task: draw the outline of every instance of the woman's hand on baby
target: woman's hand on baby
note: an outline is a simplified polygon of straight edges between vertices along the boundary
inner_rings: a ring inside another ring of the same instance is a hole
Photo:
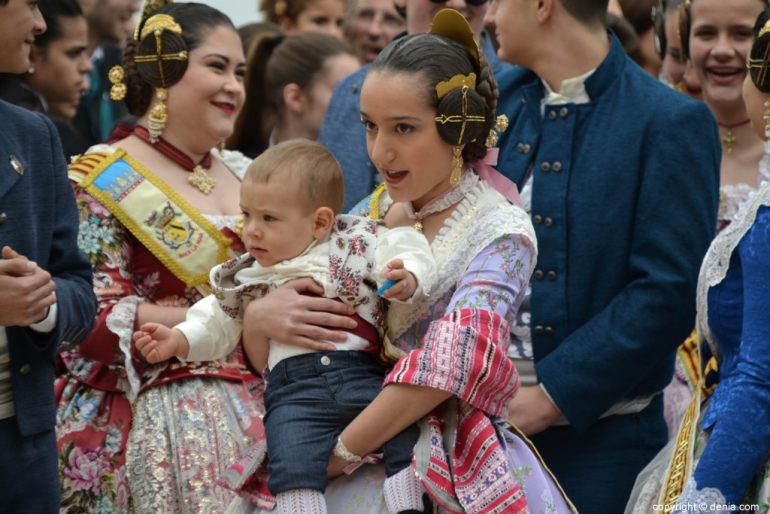
[[[355,328],[357,323],[349,316],[354,313],[354,309],[339,301],[322,297],[323,289],[311,279],[306,278],[288,282],[262,298],[249,303],[244,318],[244,344],[248,344],[251,336],[260,336],[317,351],[333,351],[335,346],[323,341],[344,342],[347,338],[347,330]]]
[[[190,348],[183,348],[182,342],[180,338],[187,342],[185,337],[179,331],[158,323],[145,323],[134,333],[133,338],[134,343],[137,349],[145,360],[151,364],[163,362],[173,357],[186,357]]]
[[[395,281],[395,284],[387,289],[382,296],[386,299],[394,299],[402,301],[407,301],[413,296],[417,288],[417,281],[414,275],[405,269],[402,259],[394,259],[388,263],[386,268],[383,273],[384,278]]]

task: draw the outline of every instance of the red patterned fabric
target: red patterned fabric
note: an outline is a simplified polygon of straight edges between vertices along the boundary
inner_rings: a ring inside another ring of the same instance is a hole
[[[500,417],[506,415],[508,403],[519,389],[520,381],[515,366],[507,357],[509,329],[504,319],[492,311],[473,309],[461,309],[432,322],[423,340],[423,346],[410,352],[400,360],[385,380],[385,384],[398,383],[436,388],[453,394],[459,401],[449,402],[444,412],[431,414],[428,419],[428,426],[430,447],[428,451],[415,451],[415,467],[423,485],[435,501],[452,513],[529,513],[527,502],[520,485],[514,478],[502,444],[489,416]],[[420,462],[421,455],[426,455],[427,462]]]

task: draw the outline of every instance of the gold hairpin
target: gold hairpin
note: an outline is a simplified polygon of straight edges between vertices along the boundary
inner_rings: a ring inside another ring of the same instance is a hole
[[[457,140],[456,145],[464,144],[463,141],[466,127],[468,122],[475,123],[482,123],[486,121],[486,116],[469,114],[468,110],[467,95],[468,97],[469,86],[464,84],[462,86],[462,109],[461,114],[451,115],[442,114],[433,118],[436,122],[443,125],[447,123],[461,123],[461,129]],[[457,77],[463,77],[460,75],[456,75],[453,79]]]
[[[455,75],[448,80],[439,82],[435,87],[436,92],[439,100],[443,99],[448,93],[456,89],[459,89],[463,87],[467,87],[475,90],[476,86],[476,73],[471,73],[468,75],[463,75],[459,74]]]

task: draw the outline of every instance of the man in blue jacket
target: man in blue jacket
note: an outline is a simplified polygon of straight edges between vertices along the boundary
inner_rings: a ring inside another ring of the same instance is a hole
[[[365,66],[338,83],[329,104],[319,136],[319,141],[331,150],[343,169],[345,192],[344,210],[348,211],[359,201],[371,193],[378,182],[378,172],[368,156],[365,131],[360,116],[360,91],[369,66]],[[405,13],[408,34],[427,33],[434,15],[443,8],[452,8],[458,10],[468,20],[495,75],[511,66],[498,59],[488,34],[483,31],[483,19],[488,6],[486,0],[449,0],[445,2],[433,0],[394,0],[398,9]]]
[[[519,185],[532,217],[538,240],[538,263],[532,277],[529,324],[513,331],[521,340],[531,340],[535,364],[528,382],[511,404],[509,420],[528,434],[581,513],[622,513],[636,475],[668,440],[660,393],[671,379],[675,349],[694,326],[695,289],[700,262],[714,234],[718,197],[720,150],[717,125],[706,107],[661,84],[632,62],[604,24],[607,0],[493,0],[485,20],[498,37],[500,58],[521,66],[498,76],[501,102],[498,113],[510,117],[510,126],[500,139],[499,169]]]
[[[0,513],[55,513],[59,511],[59,486],[56,452],[54,395],[53,391],[54,355],[62,345],[78,343],[89,331],[96,312],[96,303],[92,288],[90,263],[77,251],[78,218],[73,195],[66,174],[66,164],[56,130],[43,114],[29,112],[0,100],[0,300]],[[22,73],[28,69],[30,44],[46,28],[36,3],[25,0],[0,0],[0,72]]]

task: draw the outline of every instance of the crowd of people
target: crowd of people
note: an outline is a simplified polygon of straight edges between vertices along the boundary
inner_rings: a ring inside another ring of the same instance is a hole
[[[770,413],[770,321],[765,310],[770,292],[770,2],[763,0],[262,0],[262,21],[240,27],[211,5],[160,0],[0,0],[0,442],[0,512],[126,513],[614,513],[770,511],[770,434],[763,421]]]

